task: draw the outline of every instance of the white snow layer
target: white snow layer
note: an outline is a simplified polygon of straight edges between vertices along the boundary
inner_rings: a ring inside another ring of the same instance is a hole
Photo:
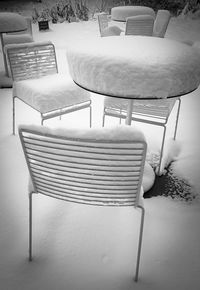
[[[8,12],[1,12],[0,15],[0,32],[11,32],[22,31],[27,29],[27,23],[24,17],[16,13]]]
[[[67,46],[67,56],[70,72],[72,77],[77,83],[85,88],[102,94],[122,97],[137,98],[149,98],[153,97],[160,98],[164,98],[171,96],[182,95],[197,88],[200,82],[200,60],[199,53],[192,47],[182,43],[168,39],[139,36],[112,36],[108,37],[87,39],[82,42],[75,42]]]
[[[28,173],[18,136],[11,136],[12,120],[11,116],[12,96],[12,89],[0,89],[0,222],[0,289],[5,290],[97,290],[101,289],[108,290],[178,290],[199,289],[200,281],[200,261],[199,257],[200,249],[200,229],[199,225],[200,215],[200,203],[195,199],[193,203],[184,203],[170,198],[158,197],[144,200],[146,212],[139,280],[137,284],[133,281],[135,266],[138,237],[139,212],[129,208],[102,208],[71,204],[42,196],[34,196],[33,207],[33,260],[30,264],[27,259],[28,253],[28,202],[27,193]],[[199,112],[200,104],[200,89],[187,96],[182,97],[182,102],[177,135],[177,140],[181,142],[181,151],[173,165],[175,172],[185,176],[195,187],[198,196],[200,192],[200,167],[199,132],[200,116]],[[51,39],[56,45],[60,69],[66,70],[65,53],[65,46],[75,38],[83,41],[90,35],[99,34],[98,23],[92,22],[50,24],[51,31],[39,34],[37,25],[33,25],[34,40]],[[200,40],[200,20],[172,18],[167,31],[167,36],[180,40],[185,39]],[[88,125],[88,114],[79,111],[75,116],[70,114],[60,120],[48,120],[48,126],[58,126],[71,127],[73,123],[80,127],[84,122]],[[20,102],[17,108],[17,123],[39,123],[39,117]],[[97,119],[101,126],[100,109],[98,105],[94,110],[94,125]],[[156,129],[147,127],[151,137],[147,143],[156,137]],[[168,124],[168,131],[174,124],[173,122]],[[96,95],[94,100],[98,99]]]

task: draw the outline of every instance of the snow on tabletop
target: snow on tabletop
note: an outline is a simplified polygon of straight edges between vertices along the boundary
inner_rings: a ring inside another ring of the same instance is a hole
[[[149,7],[143,6],[120,6],[118,7],[113,7],[111,11],[111,16],[113,20],[119,21],[123,21],[125,22],[127,17],[141,15],[151,15],[154,17],[155,17],[155,13],[153,9]]]
[[[90,38],[81,43],[71,42],[67,48],[67,57],[69,66],[69,70],[73,79],[80,85],[90,90],[103,94],[122,97],[135,98],[168,98],[166,97],[185,94],[197,88],[200,82],[200,62],[199,53],[193,48],[185,44],[172,40],[160,38],[139,36],[112,36],[103,38],[97,37]]]
[[[6,12],[0,12],[0,32],[9,32],[22,31],[27,29],[27,23],[24,17],[16,13]]]

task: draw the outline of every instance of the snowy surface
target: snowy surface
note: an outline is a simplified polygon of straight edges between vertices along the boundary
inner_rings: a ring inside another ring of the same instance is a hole
[[[12,120],[12,89],[1,89],[0,94],[0,285],[2,290],[98,290],[137,290],[195,290],[199,288],[200,282],[200,229],[199,225],[200,215],[200,205],[199,201],[200,189],[200,141],[199,132],[200,116],[199,112],[200,104],[200,89],[186,96],[182,97],[182,101],[177,139],[180,145],[180,151],[172,165],[176,175],[188,179],[197,198],[190,203],[163,197],[157,197],[145,200],[146,213],[140,273],[138,284],[133,281],[136,253],[139,216],[139,211],[135,211],[131,208],[101,208],[71,204],[40,196],[34,196],[34,259],[32,263],[28,263],[28,200],[27,196],[28,174],[18,136],[11,136]],[[67,71],[65,59],[66,55],[65,47],[73,40],[82,40],[91,35],[98,35],[98,24],[94,22],[87,23],[57,24],[52,26],[49,32],[39,33],[37,26],[33,27],[35,40],[52,40],[56,45],[59,67],[62,72]],[[172,19],[167,34],[174,39],[194,41],[200,39],[199,29],[200,21]],[[80,128],[90,125],[87,109],[86,112],[79,112],[63,117],[61,121],[56,119],[47,121],[47,125],[53,128],[78,126]],[[39,124],[40,120],[38,114],[21,103],[17,103],[17,124]],[[160,140],[160,130],[153,127],[137,124],[138,128],[142,129],[148,142],[149,150],[157,152]],[[93,95],[93,127],[102,125],[102,100],[100,95]],[[172,136],[174,125],[173,115],[168,125],[167,138]],[[117,124],[118,120],[110,118],[106,121],[106,126]]]
[[[140,7],[142,6],[118,6],[120,7],[116,7],[112,8],[111,13],[111,17],[113,20],[120,21],[126,21],[126,18],[131,16],[135,16],[144,14],[147,15],[151,15],[154,17],[155,17],[155,13],[153,9],[149,7],[144,6]]]
[[[90,90],[103,94],[133,98],[165,98],[169,96],[175,96],[187,93],[197,88],[200,82],[200,59],[199,54],[193,47],[179,42],[161,38],[156,38],[140,36],[110,36],[112,37],[100,38],[98,37],[89,39],[80,45],[76,42],[68,46],[67,53],[67,57],[72,78],[80,85]]]
[[[11,32],[22,31],[27,29],[27,23],[24,17],[16,13],[5,12],[1,12],[0,17],[0,32]]]
[[[68,106],[74,105],[74,98],[76,98],[76,104],[90,100],[90,96],[88,92],[82,89],[75,84],[68,73],[64,74],[59,73],[50,75],[37,79],[31,79],[19,81],[15,82],[13,87],[14,89],[14,95],[20,96],[21,99],[28,103],[34,108],[38,110],[43,113],[49,112],[63,107]]]

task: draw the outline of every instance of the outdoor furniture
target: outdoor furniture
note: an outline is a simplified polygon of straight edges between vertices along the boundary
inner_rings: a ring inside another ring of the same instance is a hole
[[[27,29],[25,31],[12,33],[7,33],[3,35],[3,39],[4,45],[10,44],[23,43],[32,42],[34,41],[33,38],[32,24],[32,20],[31,17],[24,17],[27,23]]]
[[[11,37],[13,40],[15,36],[11,36],[6,33],[24,32],[27,31],[28,27],[28,20],[24,17],[16,13],[6,12],[0,12],[0,34],[2,49],[4,63],[5,73],[7,77],[8,75],[8,68],[6,56],[4,49],[5,44],[8,43],[8,39]],[[27,37],[23,38],[23,41],[29,42],[33,41],[31,36],[27,34]],[[18,43],[22,38],[21,34],[20,36],[17,36],[18,40]]]
[[[40,113],[41,117],[41,124],[48,119],[68,113],[87,108],[90,110],[90,127],[91,125],[91,103],[90,94],[76,85],[74,83],[70,76],[66,74],[60,74],[58,70],[55,49],[53,43],[46,41],[48,42],[36,42],[24,44],[11,44],[6,46],[6,50],[11,71],[11,75],[13,80],[13,134],[15,134],[15,98],[19,99]]]
[[[101,37],[109,36],[120,35],[123,30],[119,28],[119,27],[115,25],[110,25],[109,27],[108,20],[108,15],[105,13],[101,13],[97,15],[98,20],[99,30]]]
[[[30,175],[31,181],[29,188],[29,260],[32,261],[32,197],[34,193],[41,194],[66,201],[96,206],[129,206],[141,209],[141,216],[135,276],[135,281],[138,280],[140,258],[142,241],[144,218],[145,212],[142,201],[143,191],[141,186],[142,182],[146,152],[146,143],[143,134],[139,131],[127,126],[123,126],[110,129],[104,128],[81,130],[53,130],[43,127],[20,126],[19,130],[19,134]]]
[[[111,19],[115,21],[124,22],[126,22],[127,17],[135,16],[140,15],[150,15],[155,18],[155,13],[153,9],[149,7],[143,6],[116,6],[118,7],[113,7],[111,10]]]
[[[150,15],[139,15],[135,16],[127,17],[126,22],[125,31],[125,35],[137,35],[152,36],[154,23],[154,17]]]
[[[173,138],[175,141],[176,137],[177,129],[180,109],[181,101],[180,97],[178,98],[169,99],[147,100],[135,100],[133,105],[132,116],[130,120],[144,123],[162,127],[163,129],[162,139],[160,153],[159,162],[157,170],[157,174],[160,175],[161,169],[161,165],[163,154],[165,140],[166,134],[166,127],[171,113],[177,100],[178,104],[176,111],[176,117],[174,133]],[[105,124],[105,116],[109,116],[119,118],[121,123],[121,119],[126,119],[127,113],[128,101],[126,100],[115,98],[105,97],[104,101],[103,120],[103,127]]]
[[[171,16],[170,12],[167,10],[158,10],[156,16],[154,24],[153,32],[153,36],[160,37],[164,37],[170,20]]]
[[[67,52],[67,57],[71,75],[76,84],[85,89],[91,92],[95,92],[96,97],[100,96],[114,97],[123,99],[127,99],[126,120],[126,125],[131,125],[132,118],[135,100],[145,100],[159,99],[163,100],[175,98],[188,94],[197,88],[200,82],[200,64],[199,53],[193,48],[180,42],[163,38],[143,36],[128,36],[112,37],[101,38],[84,43],[79,47],[72,46]],[[81,70],[79,69],[81,63]]]

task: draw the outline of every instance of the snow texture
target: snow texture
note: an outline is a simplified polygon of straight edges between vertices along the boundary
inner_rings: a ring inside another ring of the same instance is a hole
[[[13,32],[22,31],[27,29],[27,23],[24,17],[16,13],[6,12],[1,12],[0,15],[0,31],[1,33],[8,32]]]
[[[75,42],[67,47],[67,56],[70,72],[73,79],[80,85],[89,90],[107,95],[131,98],[165,98],[172,96],[183,95],[197,88],[200,82],[200,62],[199,53],[192,47],[182,43],[168,39],[139,36],[113,36],[104,38],[94,38],[86,40],[80,44]]]
[[[14,82],[13,87],[13,94],[26,102],[34,108],[42,113],[46,113],[54,110],[77,104],[91,100],[90,99],[90,95],[87,91],[82,89],[76,85],[68,74],[62,74],[58,73],[54,74],[35,79],[30,79],[19,81]]]
[[[155,13],[153,9],[149,7],[143,6],[120,6],[118,7],[113,7],[111,11],[111,16],[113,20],[118,21],[123,21],[125,22],[127,17],[141,15],[151,15],[154,17],[155,17]]]

